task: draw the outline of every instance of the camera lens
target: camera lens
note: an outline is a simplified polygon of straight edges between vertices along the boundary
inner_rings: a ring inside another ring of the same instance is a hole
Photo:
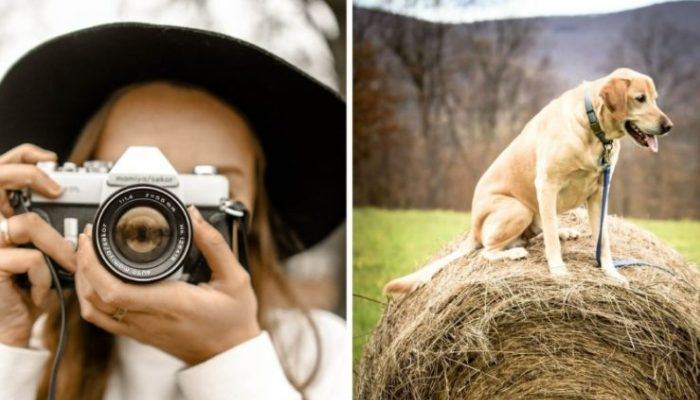
[[[152,282],[166,278],[181,268],[189,252],[192,240],[191,223],[187,211],[178,197],[163,187],[141,184],[125,187],[111,195],[98,209],[93,229],[93,238],[96,251],[106,269],[124,280],[137,283]]]
[[[156,209],[145,206],[140,206],[127,210],[117,221],[114,240],[118,250],[131,261],[138,263],[143,263],[150,262],[161,256],[167,247],[170,239],[171,231],[170,227],[165,217]]]

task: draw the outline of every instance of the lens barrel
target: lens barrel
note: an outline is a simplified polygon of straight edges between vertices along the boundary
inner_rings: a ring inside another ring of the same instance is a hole
[[[180,269],[186,259],[192,244],[192,225],[184,204],[171,192],[161,187],[147,184],[139,184],[125,187],[113,194],[98,208],[93,228],[93,244],[102,263],[110,272],[126,281],[134,283],[146,283],[165,279]]]

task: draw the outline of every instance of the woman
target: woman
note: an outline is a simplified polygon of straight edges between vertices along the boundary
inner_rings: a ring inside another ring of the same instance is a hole
[[[88,233],[81,235],[77,253],[54,229],[34,214],[13,215],[3,190],[0,200],[0,210],[6,219],[0,233],[0,398],[46,398],[51,352],[56,350],[58,333],[57,300],[40,250],[76,276],[76,290],[65,297],[69,310],[69,339],[59,376],[58,397],[69,399],[199,399],[218,398],[323,399],[349,396],[343,360],[344,327],[336,318],[321,312],[304,313],[290,294],[278,269],[277,247],[288,256],[298,249],[275,221],[285,223],[304,246],[317,242],[343,219],[344,207],[344,106],[337,97],[289,65],[251,46],[220,35],[195,30],[137,24],[113,24],[77,32],[52,40],[29,53],[14,66],[0,85],[0,143],[5,149],[26,141],[54,150],[64,158],[71,143],[70,159],[78,163],[89,159],[116,160],[129,145],[157,145],[180,173],[189,173],[195,164],[213,164],[229,179],[232,199],[242,201],[252,213],[249,275],[242,267],[219,233],[190,208],[195,245],[204,255],[213,273],[210,283],[195,285],[174,281],[134,286],[114,278],[97,261]],[[25,144],[0,156],[0,187],[6,190],[26,187],[51,197],[59,197],[62,189],[32,164],[59,158],[56,153]],[[13,274],[28,273],[32,287],[28,293],[13,284]],[[285,307],[265,301],[279,292],[287,296]],[[266,190],[279,217],[270,216]],[[37,250],[17,246],[31,243]],[[36,319],[48,309],[47,319]]]

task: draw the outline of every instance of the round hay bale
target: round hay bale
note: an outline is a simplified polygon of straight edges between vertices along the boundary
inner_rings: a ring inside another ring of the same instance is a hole
[[[595,263],[594,248],[585,213],[577,210],[561,217],[560,226],[577,227],[583,234],[579,240],[562,242],[562,254],[573,276],[559,281],[548,274],[541,235],[531,239],[527,247],[530,255],[526,260],[487,262],[476,253],[452,264],[436,275],[428,285],[389,303],[379,324],[366,346],[356,380],[356,393],[359,399],[616,399],[700,399],[700,275],[696,268],[654,236],[635,226],[613,216],[607,220],[615,259],[640,259],[659,267],[627,267],[620,271],[631,281],[627,287],[606,277]]]

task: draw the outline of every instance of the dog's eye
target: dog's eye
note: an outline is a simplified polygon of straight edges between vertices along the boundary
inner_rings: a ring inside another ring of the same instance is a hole
[[[646,96],[644,95],[640,95],[635,98],[638,102],[643,103],[646,101]]]

